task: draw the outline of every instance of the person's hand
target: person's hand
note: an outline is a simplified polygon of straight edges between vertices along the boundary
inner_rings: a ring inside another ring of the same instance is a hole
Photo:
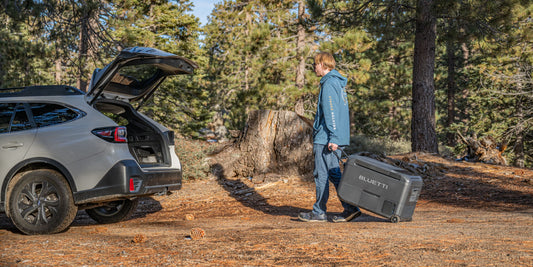
[[[328,149],[331,151],[336,151],[338,147],[338,145],[333,143],[328,143]]]

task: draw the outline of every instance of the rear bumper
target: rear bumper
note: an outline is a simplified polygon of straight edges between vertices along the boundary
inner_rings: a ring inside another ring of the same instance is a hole
[[[119,162],[113,166],[93,189],[76,192],[74,194],[74,200],[76,204],[83,204],[112,201],[119,199],[136,197],[141,196],[146,196],[181,189],[182,183],[182,174],[181,169],[161,168],[151,168],[148,170],[144,170],[133,160],[125,160]]]

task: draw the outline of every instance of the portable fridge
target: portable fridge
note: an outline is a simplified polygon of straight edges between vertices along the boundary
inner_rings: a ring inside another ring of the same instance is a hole
[[[414,210],[423,185],[422,177],[411,174],[403,169],[368,157],[357,155],[350,155],[344,165],[344,169],[338,190],[338,194],[339,198],[346,202],[377,214],[387,218],[394,223],[401,221],[411,221]]]

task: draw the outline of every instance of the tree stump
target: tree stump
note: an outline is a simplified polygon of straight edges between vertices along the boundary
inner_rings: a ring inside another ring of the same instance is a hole
[[[249,113],[246,125],[237,141],[231,146],[226,148],[215,157],[219,172],[223,170],[223,175],[227,177],[253,177],[253,179],[268,179],[268,177],[275,177],[295,175],[303,176],[311,174],[314,166],[312,151],[312,136],[313,130],[309,120],[290,111],[264,110],[256,110]]]

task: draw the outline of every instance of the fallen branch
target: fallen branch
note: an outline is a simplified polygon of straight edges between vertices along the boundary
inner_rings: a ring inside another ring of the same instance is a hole
[[[507,165],[507,161],[502,154],[505,150],[507,146],[505,143],[497,143],[495,139],[491,136],[485,136],[478,139],[476,135],[467,137],[465,138],[461,133],[457,132],[462,141],[467,147],[467,153],[462,159],[469,161],[480,162],[502,165]]]

